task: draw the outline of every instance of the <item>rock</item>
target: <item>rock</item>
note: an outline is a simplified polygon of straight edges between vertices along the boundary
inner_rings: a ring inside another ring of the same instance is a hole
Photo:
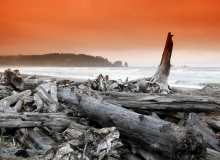
[[[117,61],[113,63],[114,67],[123,67],[122,62],[123,61]]]
[[[128,63],[126,61],[124,64],[124,67],[128,67]]]

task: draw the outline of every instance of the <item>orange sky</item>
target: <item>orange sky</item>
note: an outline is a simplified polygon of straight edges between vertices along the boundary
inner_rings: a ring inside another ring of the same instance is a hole
[[[185,64],[192,66],[220,66],[219,60],[220,60],[220,0],[0,0],[0,55],[21,54],[43,54],[53,52],[63,52],[80,53],[103,56],[111,61],[120,60],[127,61],[132,66],[150,66],[159,64],[165,43],[166,37],[168,32],[172,32],[174,44],[173,53],[171,63],[177,66]]]

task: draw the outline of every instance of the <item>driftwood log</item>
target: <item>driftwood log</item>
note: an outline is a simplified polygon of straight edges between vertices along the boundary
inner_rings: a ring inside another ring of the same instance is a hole
[[[18,136],[17,138],[26,146],[30,149],[39,149],[47,151],[48,150],[51,148],[56,146],[56,143],[49,137],[38,128],[36,127],[34,128],[23,128],[16,131],[16,132]]]
[[[219,98],[211,97],[193,96],[176,94],[160,94],[138,93],[134,93],[114,92],[98,92],[104,99],[114,103],[116,103],[120,105],[125,108],[134,110],[136,112],[144,114],[150,114],[154,112],[160,116],[160,115],[164,116],[168,116],[176,118],[181,119],[185,118],[188,114],[192,112],[196,113],[200,116],[218,116],[220,113],[220,100]]]
[[[46,81],[46,82],[49,81],[53,81],[57,80],[55,78],[39,79],[32,79],[33,77],[34,76],[30,77],[32,78],[28,77],[24,79],[21,76],[19,70],[15,70],[13,71],[9,69],[5,70],[4,74],[4,78],[6,79],[8,83],[13,85],[16,89],[21,90],[21,91],[29,89],[33,90],[34,89],[40,84],[41,84]]]
[[[11,106],[11,105],[16,103],[20,98],[23,99],[23,97],[28,96],[30,96],[32,92],[30,91],[32,90],[27,90],[25,91],[24,91],[20,93],[15,94],[4,98],[1,100],[0,101],[0,111],[3,112],[16,112],[21,110],[23,102],[23,100],[22,100],[15,105],[15,111]]]
[[[216,115],[217,116],[207,116],[204,114],[199,116],[212,128],[217,129],[215,130],[220,130],[220,116]]]
[[[83,115],[88,117],[92,120],[97,122],[104,127],[109,127],[113,126],[117,127],[120,132],[123,136],[127,137],[143,147],[154,154],[163,159],[171,159],[175,160],[182,159],[187,160],[193,157],[198,158],[205,158],[206,154],[206,148],[203,142],[202,135],[193,128],[187,128],[178,126],[172,123],[167,122],[152,116],[145,116],[122,108],[107,102],[102,102],[89,96],[78,93],[71,92],[71,89],[64,89],[59,91],[58,96],[58,100],[72,101],[69,103],[73,103],[77,104],[77,110]]]
[[[30,113],[26,112],[20,113],[13,113],[9,112],[11,113],[0,113],[0,128],[21,128],[40,127],[46,127],[44,126],[51,127],[60,127],[64,128],[69,127],[71,123],[73,123],[78,122],[79,118],[80,117],[72,117],[62,113]]]
[[[61,107],[59,103],[57,102],[57,98],[54,96],[58,96],[57,95],[56,91],[55,86],[51,85],[50,87],[53,89],[51,89],[52,93],[51,91],[52,94],[49,94],[43,86],[38,86],[36,89],[38,93],[37,94],[36,96],[35,94],[35,100],[37,104],[37,111],[42,110],[42,101],[41,103],[40,98],[46,106],[45,105],[45,110],[50,113],[51,112],[57,112],[60,108],[61,110]]]
[[[169,32],[167,38],[164,50],[162,57],[161,62],[156,72],[150,80],[149,82],[143,80],[139,82],[139,89],[141,92],[148,93],[168,93],[169,91],[168,82],[168,78],[170,71],[171,66],[170,62],[173,46],[173,44],[171,32]]]
[[[206,146],[209,148],[213,149],[219,152],[220,150],[220,145],[219,141],[215,136],[215,134],[212,129],[208,126],[204,120],[194,113],[190,113],[188,118],[186,122],[186,126],[189,127],[193,127],[197,130],[202,133],[204,141],[206,142]]]

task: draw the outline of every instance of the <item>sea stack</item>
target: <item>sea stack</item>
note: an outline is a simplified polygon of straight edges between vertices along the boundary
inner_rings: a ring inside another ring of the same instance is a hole
[[[123,61],[115,61],[113,65],[116,67],[123,67],[122,62]]]
[[[128,67],[128,63],[126,61],[124,64],[124,67]]]

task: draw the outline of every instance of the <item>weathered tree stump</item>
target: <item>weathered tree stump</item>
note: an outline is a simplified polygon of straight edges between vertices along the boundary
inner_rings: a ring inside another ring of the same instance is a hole
[[[156,84],[159,84],[160,86],[160,92],[163,93],[168,93],[169,91],[168,82],[168,78],[170,71],[171,66],[170,62],[173,46],[173,44],[171,32],[169,32],[167,38],[164,50],[162,57],[161,62],[156,72],[152,78],[150,80],[151,83],[145,82],[144,81],[140,82],[139,86],[139,90],[142,92],[147,92],[146,88],[157,88],[155,89],[150,89],[156,91],[152,93],[158,93],[158,88]],[[152,85],[150,84],[153,83]]]

